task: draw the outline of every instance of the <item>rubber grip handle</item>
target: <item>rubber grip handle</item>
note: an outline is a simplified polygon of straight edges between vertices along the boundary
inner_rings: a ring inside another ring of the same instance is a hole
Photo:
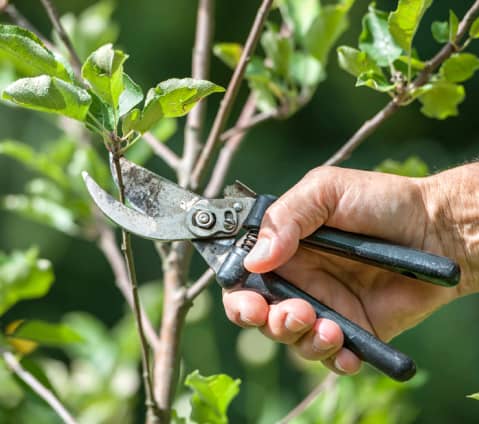
[[[436,255],[419,250],[393,244],[380,239],[343,231],[324,226],[308,237],[302,240],[301,242],[317,249],[399,273],[409,277],[439,285],[449,287],[456,285],[460,279],[460,268],[455,262],[448,258]]]
[[[238,289],[246,289],[253,290],[261,294],[270,303],[275,303],[290,298],[300,298],[309,302],[315,310],[318,317],[330,319],[338,324],[344,333],[344,346],[353,352],[361,359],[395,380],[400,381],[406,381],[413,377],[416,371],[416,367],[413,360],[380,340],[367,331],[335,311],[324,305],[314,298],[273,272],[264,274],[250,274]]]

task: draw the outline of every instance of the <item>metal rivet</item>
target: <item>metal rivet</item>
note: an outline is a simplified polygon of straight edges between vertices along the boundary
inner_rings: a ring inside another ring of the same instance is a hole
[[[216,220],[214,214],[208,211],[202,211],[200,210],[195,213],[193,217],[193,222],[196,226],[207,229],[212,227],[215,223]]]
[[[236,212],[241,212],[243,208],[243,205],[241,203],[237,202],[233,204],[233,207]]]

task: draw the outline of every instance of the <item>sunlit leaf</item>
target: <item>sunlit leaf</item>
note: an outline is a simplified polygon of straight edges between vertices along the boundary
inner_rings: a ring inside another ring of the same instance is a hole
[[[463,86],[444,81],[439,81],[431,84],[427,84],[420,90],[419,100],[422,104],[421,112],[428,117],[442,120],[452,116],[458,116],[458,105],[465,99],[465,91]]]
[[[5,339],[8,344],[18,353],[22,355],[27,355],[31,353],[37,349],[38,343],[29,340],[17,339],[13,337],[6,337]],[[25,320],[17,320],[9,323],[5,328],[5,336],[11,336],[15,331]]]
[[[269,29],[264,32],[261,38],[261,43],[267,57],[271,62],[272,68],[277,74],[285,78],[289,78],[290,64],[293,52],[293,43],[290,37],[282,35],[270,27]]]
[[[382,71],[380,67],[373,61],[365,51],[360,51],[354,48],[346,46],[342,46],[337,49],[338,57],[338,61],[341,68],[352,75],[357,77],[361,74],[372,71],[376,74],[381,75]]]
[[[476,18],[470,28],[469,32],[469,36],[474,39],[479,38],[479,18]]]
[[[403,176],[414,177],[425,177],[429,175],[429,168],[427,164],[418,157],[413,156],[402,162],[397,161],[389,159],[385,160],[375,168],[376,171],[386,173],[394,174]]]
[[[31,320],[29,321],[23,321],[8,337],[33,341],[45,346],[61,347],[62,346],[74,343],[78,343],[82,341],[82,337],[65,324],[54,324],[36,320]]]
[[[449,40],[451,43],[455,43],[457,35],[459,25],[459,21],[457,16],[454,12],[454,11],[450,10],[449,15]]]
[[[380,66],[388,66],[398,58],[402,54],[402,49],[397,45],[389,31],[388,24],[388,14],[375,8],[374,3],[369,6],[368,12],[364,17],[362,23],[362,31],[359,38],[359,46],[361,50],[365,52]]]
[[[313,87],[326,78],[325,72],[320,62],[316,58],[309,54],[299,51],[293,52],[293,54],[290,66],[291,67],[290,72],[292,78],[298,85],[306,87]]]
[[[347,14],[354,1],[348,0],[332,5],[327,5],[321,8],[316,18],[312,23],[305,36],[305,44],[308,51],[320,61],[325,68],[327,62],[329,53],[338,39],[348,27],[348,18]]]
[[[99,98],[95,93],[91,93],[91,102],[85,122],[90,126],[95,128],[101,131],[105,129],[109,131],[114,131],[116,125],[115,118],[115,114],[113,108],[108,104]]]
[[[412,69],[417,71],[421,71],[425,68],[426,64],[426,63],[417,58],[405,56],[401,56],[396,60],[408,66],[411,66]]]
[[[475,400],[479,400],[479,392],[477,393],[475,393],[467,396],[467,398],[470,398]]]
[[[380,92],[389,92],[395,90],[395,85],[390,83],[382,73],[378,74],[373,71],[369,71],[361,74],[358,77],[356,84],[357,87],[365,86],[373,89]]]
[[[451,82],[462,82],[467,80],[472,77],[479,68],[479,58],[473,54],[469,53],[457,53],[448,58],[441,67],[440,74],[447,80]]]
[[[193,390],[191,401],[192,409],[191,418],[199,423],[220,424],[228,424],[227,412],[228,406],[239,391],[240,379],[234,380],[226,374],[220,374],[207,377],[201,376],[198,371],[194,371],[186,377],[185,384]]]
[[[81,121],[85,120],[91,101],[91,97],[86,90],[55,77],[43,75],[38,77],[21,79],[6,87],[3,93],[3,98],[13,102],[24,107],[45,112],[60,114]]]
[[[44,259],[38,259],[38,253],[36,249],[31,249],[24,252],[16,251],[10,255],[6,255],[0,252],[0,315],[4,314],[8,309],[20,300],[42,297],[47,293],[54,279],[52,268],[50,262]]]
[[[213,50],[214,55],[222,61],[228,66],[233,69],[236,67],[240,59],[243,49],[242,45],[237,43],[218,43],[214,45]]]
[[[410,52],[412,48],[412,42],[421,21],[426,11],[432,3],[432,0],[399,0],[397,8],[390,16],[388,22],[390,33],[398,45],[407,52]]]
[[[319,0],[280,0],[279,5],[283,18],[295,35],[296,39],[300,42],[302,42],[305,35],[318,15],[321,6]]]
[[[0,56],[13,64],[24,74],[28,76],[37,76],[45,74],[62,79],[66,81],[70,81],[70,77],[64,65],[48,50],[40,39],[33,33],[23,28],[17,26],[0,24]]]
[[[143,100],[143,93],[141,87],[132,80],[127,74],[123,73],[123,85],[124,89],[120,96],[119,101],[119,115],[120,117],[124,115],[137,105]]]

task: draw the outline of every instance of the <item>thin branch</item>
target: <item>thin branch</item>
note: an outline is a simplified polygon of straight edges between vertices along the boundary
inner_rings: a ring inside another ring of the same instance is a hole
[[[302,414],[321,393],[328,390],[333,387],[338,377],[335,373],[330,372],[318,386],[302,401],[281,420],[276,424],[286,424],[290,422],[295,418]]]
[[[12,353],[1,349],[1,354],[8,368],[14,373],[55,411],[65,424],[77,424],[77,422],[65,407],[54,394],[39,381],[36,377],[26,370]]]
[[[233,74],[215,119],[207,140],[191,177],[190,183],[193,188],[197,188],[200,182],[201,177],[205,170],[210,160],[218,141],[219,137],[225,126],[231,112],[233,104],[238,92],[251,56],[255,49],[260,37],[263,26],[273,2],[273,0],[263,0],[259,9],[243,50],[240,60]]]
[[[195,40],[193,49],[192,66],[192,77],[196,79],[208,80],[210,71],[210,62],[214,29],[215,0],[199,0],[198,5]],[[204,99],[196,105],[188,115],[184,134],[185,138],[183,155],[179,172],[178,179],[180,185],[187,186],[189,181],[190,175],[202,146],[202,142],[201,138],[206,111],[207,103]]]
[[[211,269],[207,269],[188,289],[186,295],[186,299],[190,302],[192,302],[205,288],[209,286],[215,276],[215,272]]]
[[[323,165],[336,165],[350,157],[351,153],[370,135],[385,121],[399,110],[401,103],[408,97],[408,89],[405,93],[392,100],[380,111],[372,118],[364,123],[350,139],[335,153]],[[458,45],[466,34],[473,22],[475,17],[479,12],[479,0],[476,0],[464,16],[459,25],[458,33],[454,42],[449,42],[428,62],[423,70],[419,75],[412,83],[411,88],[417,88],[427,83],[432,73],[458,49]]]
[[[220,152],[208,184],[204,192],[204,196],[210,198],[216,197],[219,193],[224,183],[225,178],[234,156],[238,149],[246,134],[246,130],[244,130],[235,134],[225,143]],[[243,108],[235,128],[242,127],[246,123],[250,121],[256,110],[256,102],[254,96],[250,95]]]
[[[130,234],[126,230],[122,229],[122,250],[124,257],[132,292],[135,319],[139,336],[142,356],[143,373],[143,377],[145,388],[145,402],[147,409],[147,418],[149,422],[161,422],[161,412],[155,400],[154,393],[153,380],[151,374],[150,358],[149,353],[148,346],[144,332],[143,317],[141,313],[141,309],[135,268],[132,250]],[[120,202],[125,204],[125,189],[121,170],[120,159],[117,152],[113,152],[113,158],[114,166],[118,183]],[[117,140],[114,140],[115,148],[117,145]]]
[[[276,113],[266,112],[262,112],[255,115],[251,116],[249,120],[243,123],[238,123],[233,127],[227,130],[221,135],[220,140],[225,141],[241,133],[245,133],[245,132],[262,123],[276,116]]]
[[[71,41],[62,24],[61,23],[59,15],[53,3],[49,0],[40,0],[45,10],[46,11],[53,26],[58,35],[69,52],[73,67],[74,70],[77,77],[81,82],[81,69],[82,65],[79,57],[75,50]]]
[[[143,134],[143,138],[151,147],[156,155],[162,159],[168,166],[174,170],[179,169],[180,159],[167,145],[158,140],[152,133],[148,132]]]

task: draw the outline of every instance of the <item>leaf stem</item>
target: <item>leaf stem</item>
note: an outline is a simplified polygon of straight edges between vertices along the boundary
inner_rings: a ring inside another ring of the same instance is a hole
[[[24,368],[15,356],[10,352],[0,348],[1,354],[8,368],[14,373],[55,411],[62,420],[67,424],[77,424],[77,422],[65,407],[53,393],[46,387],[33,375]]]

